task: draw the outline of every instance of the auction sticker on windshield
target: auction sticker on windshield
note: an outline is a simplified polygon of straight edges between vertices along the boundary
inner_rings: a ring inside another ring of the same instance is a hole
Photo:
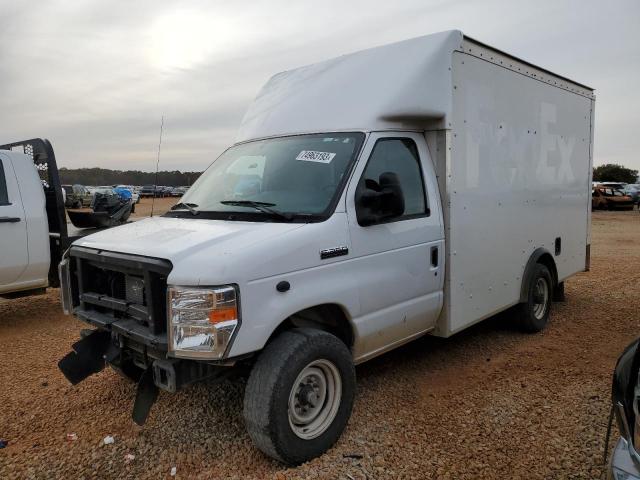
[[[310,151],[302,150],[298,155],[295,160],[309,161],[323,163],[330,163],[337,153],[324,152],[314,151]]]

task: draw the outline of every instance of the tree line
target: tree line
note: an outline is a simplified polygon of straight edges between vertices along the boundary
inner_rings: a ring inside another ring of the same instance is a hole
[[[152,185],[156,184],[156,173],[133,170],[129,170],[125,171],[100,168],[91,168],[69,169],[64,167],[59,169],[60,180],[62,184],[76,184],[96,186],[107,185]],[[199,177],[202,172],[183,172],[177,171],[159,171],[157,174],[157,185],[170,186],[190,186]]]
[[[63,167],[59,169],[60,179],[63,184],[102,185],[114,185],[118,184],[131,185],[155,185],[155,172],[146,172],[134,170],[123,171],[99,168],[91,168],[69,169]],[[593,168],[593,180],[632,183],[636,183],[638,178],[638,170],[633,170],[617,164],[606,164]],[[157,184],[165,186],[189,186],[199,177],[202,172],[183,172],[177,171],[158,171]]]
[[[593,181],[599,181],[620,182],[632,184],[638,183],[638,170],[630,169],[618,164],[605,164],[593,168]]]

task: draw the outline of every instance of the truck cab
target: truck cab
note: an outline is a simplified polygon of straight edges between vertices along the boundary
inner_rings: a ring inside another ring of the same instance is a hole
[[[217,158],[167,214],[87,236],[73,244],[60,265],[64,309],[94,327],[58,365],[74,385],[109,364],[139,385],[132,418],[143,424],[160,388],[171,392],[198,380],[224,377],[232,372],[249,372],[244,401],[244,419],[253,442],[269,456],[296,465],[322,453],[336,441],[349,419],[356,390],[354,366],[427,333],[447,337],[513,306],[516,322],[524,331],[538,332],[548,324],[552,300],[561,300],[564,280],[588,267],[593,95],[589,88],[534,67],[453,31],[436,34],[364,51],[275,75],[264,87],[244,117],[236,143]]]
[[[2,251],[0,258],[0,296],[18,296],[42,292],[45,287],[58,285],[57,267],[63,252],[69,245],[64,214],[64,202],[53,151],[48,140],[34,139],[0,146],[0,247]]]

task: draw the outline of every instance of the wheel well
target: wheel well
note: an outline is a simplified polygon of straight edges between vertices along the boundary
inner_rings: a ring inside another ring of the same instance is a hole
[[[352,327],[347,316],[342,308],[336,304],[322,304],[302,310],[293,314],[283,321],[272,333],[267,342],[268,343],[279,334],[284,331],[299,327],[303,327],[314,328],[328,332],[334,335],[340,339],[350,348],[353,346],[354,338]]]
[[[536,264],[541,264],[547,267],[551,274],[553,283],[552,288],[555,289],[558,284],[558,275],[556,265],[552,255],[545,249],[539,248],[531,255],[523,273],[520,298],[520,302],[524,302],[527,300],[529,288],[529,282],[531,277],[532,269]]]
[[[552,257],[550,253],[546,252],[538,258],[536,263],[541,264],[547,267],[552,275],[553,283],[554,288],[558,283],[558,276],[555,262]]]

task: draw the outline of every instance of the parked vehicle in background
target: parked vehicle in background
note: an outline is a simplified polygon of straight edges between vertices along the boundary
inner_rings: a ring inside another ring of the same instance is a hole
[[[66,208],[80,208],[82,205],[82,200],[77,198],[74,193],[72,185],[62,185],[62,189],[64,204]]]
[[[93,200],[91,206],[91,210],[68,210],[67,214],[73,225],[79,228],[94,229],[99,229],[110,228],[125,223],[133,210],[134,205],[131,200],[131,193],[126,189],[115,189],[111,187],[97,187],[94,192]]]
[[[156,196],[156,187],[153,185],[144,185],[140,190],[140,196],[144,198],[147,197],[152,197]]]
[[[623,193],[631,197],[634,204],[638,204],[640,201],[640,184],[627,184],[622,190]]]
[[[140,193],[142,197],[150,197],[163,198],[171,195],[171,187],[163,186],[159,186],[161,185],[155,186],[151,185],[142,187]]]
[[[634,205],[632,198],[621,191],[613,188],[600,186],[592,189],[592,209],[626,210],[632,210]]]
[[[592,202],[591,206],[592,210],[607,209],[607,202],[605,197],[598,187],[594,186],[592,188]]]
[[[623,352],[618,359],[613,375],[612,398],[613,407],[620,437],[614,449],[608,468],[608,479],[615,480],[633,480],[640,479],[640,413],[637,407],[640,403],[640,351],[639,347],[640,339],[636,339]],[[606,443],[605,448],[609,448]]]
[[[169,213],[86,237],[72,245],[61,265],[63,308],[95,328],[58,365],[74,385],[109,364],[138,383],[132,418],[143,424],[160,388],[172,392],[193,382],[250,371],[244,397],[244,419],[250,437],[265,454],[288,464],[300,464],[326,451],[339,438],[349,419],[356,391],[355,366],[425,334],[448,337],[513,306],[513,320],[525,332],[538,332],[547,325],[553,300],[562,300],[565,279],[588,268],[590,247],[590,188],[594,98],[593,89],[546,71],[467,37],[455,30],[379,47],[278,74],[265,85],[247,112],[234,144],[213,162]]]
[[[73,185],[61,185],[65,193],[65,207],[70,208],[80,208],[90,206],[92,199],[92,193],[85,187],[82,185],[77,184]]]
[[[136,203],[134,199],[132,189],[124,186],[117,186],[112,190],[119,196],[121,200],[129,201],[131,205],[131,213],[135,213],[135,207]]]
[[[612,188],[618,190],[622,190],[627,184],[623,182],[599,182],[598,181],[597,186]]]
[[[47,286],[59,287],[58,263],[74,238],[68,237],[63,190],[60,184],[55,154],[48,140],[32,139],[0,146],[0,296],[7,297],[42,293]]]
[[[117,185],[114,189],[124,189],[128,190],[131,194],[131,197],[133,204],[137,204],[140,200],[140,196],[138,192],[133,186],[129,185]]]

